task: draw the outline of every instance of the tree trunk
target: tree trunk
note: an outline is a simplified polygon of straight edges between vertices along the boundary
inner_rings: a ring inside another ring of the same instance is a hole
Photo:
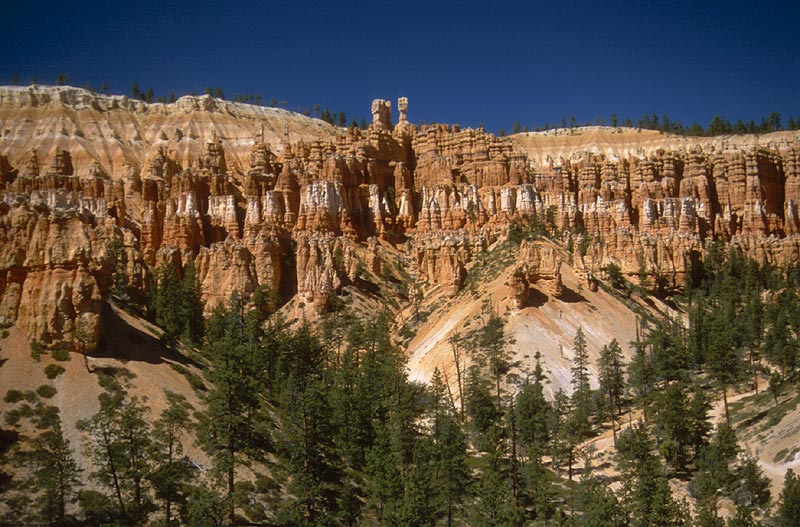
[[[235,465],[234,461],[235,457],[235,449],[233,437],[231,436],[228,443],[229,464],[227,477],[228,481],[228,502],[229,500],[228,508],[228,522],[230,527],[235,526],[235,506],[234,502],[235,482]]]
[[[441,371],[443,375],[445,384],[447,388],[448,396],[450,400],[451,406],[454,414],[457,414],[457,410],[454,398],[449,382],[449,380],[444,370]]]
[[[510,408],[511,426],[512,466],[513,497],[513,508],[516,512],[518,508],[519,491],[518,478],[517,449],[516,448],[516,435],[515,418],[513,402]]]
[[[165,509],[165,515],[166,527],[170,527],[171,519],[171,507],[173,487],[173,481],[170,479],[169,485],[166,498]],[[172,477],[173,449],[173,438],[171,433],[169,437],[168,458],[168,465],[170,468],[170,478]]]
[[[308,433],[308,421],[305,406],[305,399],[304,397],[303,408],[303,428],[304,472],[308,475],[310,472],[309,448]],[[310,494],[307,488],[304,489],[305,511],[306,519],[309,525],[314,525],[314,514],[313,505]]]
[[[570,446],[569,450],[568,461],[568,478],[571,482],[573,478],[573,465],[574,447]]]
[[[727,385],[723,385],[723,397],[726,420],[727,425],[730,426],[731,423],[728,403],[727,394]]]
[[[609,408],[614,445],[616,448],[617,442],[617,436],[615,423],[614,406],[615,401],[614,400],[612,387],[610,385],[608,394],[609,398]]]
[[[110,439],[106,436],[104,439],[106,454],[110,470],[117,499],[123,519],[127,522],[127,512],[121,492],[121,489],[115,463],[114,462],[113,455],[110,448]]]
[[[465,417],[465,403],[463,394],[462,377],[460,358],[458,350],[457,345],[451,342],[451,346],[453,350],[455,367],[456,367],[457,381],[459,396],[460,408],[462,423]]]

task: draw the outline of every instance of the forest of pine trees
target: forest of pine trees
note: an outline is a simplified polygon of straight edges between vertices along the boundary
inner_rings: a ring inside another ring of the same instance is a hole
[[[800,116],[791,116],[784,121],[780,113],[774,112],[757,120],[747,120],[740,118],[734,122],[715,114],[707,126],[693,122],[688,126],[679,121],[671,119],[668,115],[647,114],[635,121],[630,118],[620,118],[618,114],[613,114],[607,119],[596,118],[592,121],[586,121],[581,125],[573,116],[568,120],[562,117],[560,124],[554,123],[547,123],[534,127],[533,131],[546,131],[558,127],[571,129],[580,126],[610,126],[614,128],[622,127],[655,130],[662,132],[686,136],[707,136],[755,134],[761,134],[786,130],[800,130]],[[512,133],[528,132],[532,129],[527,125],[523,127],[518,121],[512,124]]]
[[[428,386],[408,381],[403,350],[391,339],[393,318],[389,311],[366,318],[341,305],[316,330],[305,324],[290,324],[272,312],[268,293],[260,290],[249,305],[234,291],[227,306],[218,305],[204,326],[198,281],[190,265],[178,274],[171,266],[157,269],[147,313],[163,330],[163,345],[175,353],[193,345],[204,377],[196,386],[203,406],[193,408],[183,396],[166,391],[167,406],[152,416],[146,401],[129,393],[134,380],[123,367],[91,370],[102,389],[97,413],[78,424],[82,444],[69,444],[57,407],[48,404],[56,390],[47,384],[33,392],[7,391],[1,466],[32,466],[26,477],[4,470],[0,484],[8,509],[2,521],[35,525],[270,525],[509,526],[565,524],[583,526],[796,526],[800,484],[791,470],[780,495],[774,497],[756,459],[737,444],[736,421],[726,399],[733,390],[768,390],[775,401],[796,388],[800,358],[800,266],[776,270],[714,244],[703,263],[693,265],[683,292],[674,302],[688,315],[688,327],[676,319],[641,316],[639,336],[633,343],[607,342],[592,365],[583,327],[573,337],[570,394],[559,390],[551,401],[544,394],[549,378],[536,351],[532,369],[515,362],[503,318],[486,302],[476,329],[449,338],[456,362],[455,376],[436,369]],[[618,477],[599,471],[588,440],[612,428]],[[723,420],[711,421],[712,397],[724,401]],[[718,512],[721,501],[734,504],[736,515],[725,521]],[[79,451],[91,461],[92,472],[81,473],[75,455]],[[672,489],[676,480],[688,488],[689,498],[679,498]],[[188,446],[202,450],[205,461],[190,458]],[[621,347],[630,344],[634,357],[626,363]],[[590,371],[597,371],[598,387],[590,384]],[[768,386],[759,386],[759,378],[770,378]]]

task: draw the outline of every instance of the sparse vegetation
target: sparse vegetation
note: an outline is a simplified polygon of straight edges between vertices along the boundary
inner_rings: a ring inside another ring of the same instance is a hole
[[[41,356],[47,353],[46,349],[44,348],[43,344],[37,341],[32,341],[30,345],[31,351],[31,356],[35,361],[40,362]]]
[[[23,391],[12,389],[7,391],[4,398],[4,402],[11,404],[17,403],[25,398]]]
[[[54,360],[61,362],[70,361],[70,354],[68,350],[62,348],[58,348],[51,351],[51,355]]]
[[[52,380],[64,373],[65,369],[61,365],[55,364],[50,364],[45,367],[44,371],[47,378]]]
[[[55,396],[57,392],[56,388],[50,385],[41,385],[36,389],[36,393],[41,397],[47,399],[51,398]]]

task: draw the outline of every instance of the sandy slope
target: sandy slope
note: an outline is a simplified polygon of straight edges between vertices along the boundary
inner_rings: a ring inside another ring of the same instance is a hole
[[[615,297],[601,290],[593,292],[579,286],[579,281],[570,267],[565,264],[561,268],[566,292],[563,298],[548,297],[542,293],[534,296],[542,305],[517,310],[512,307],[506,283],[514,265],[502,270],[498,276],[480,288],[480,297],[476,298],[466,290],[448,301],[433,294],[428,301],[439,305],[408,345],[410,379],[418,381],[428,381],[436,367],[443,370],[452,384],[456,376],[451,347],[447,340],[455,330],[462,335],[480,326],[481,302],[487,299],[506,320],[506,334],[515,341],[510,347],[516,358],[525,366],[532,368],[536,351],[542,354],[542,365],[551,381],[546,389],[549,396],[559,389],[570,391],[570,374],[573,340],[578,328],[582,327],[587,339],[593,381],[596,381],[595,368],[601,347],[616,337],[628,359],[631,353],[629,343],[635,339],[636,318],[633,312]]]
[[[89,367],[93,372],[105,368],[123,368],[135,376],[128,389],[130,395],[143,399],[154,421],[166,406],[165,388],[183,395],[196,409],[200,409],[200,401],[184,376],[169,367],[173,363],[180,363],[196,374],[198,369],[181,356],[164,351],[150,325],[116,308],[110,308],[110,313],[103,328],[104,343],[89,361]],[[51,399],[42,402],[59,407],[66,437],[70,441],[80,467],[88,468],[88,463],[83,454],[81,433],[75,428],[78,421],[90,418],[99,408],[98,397],[102,392],[95,374],[88,374],[82,355],[71,352],[69,361],[57,362],[47,355],[43,357],[38,363],[30,356],[30,346],[25,335],[16,328],[11,328],[9,338],[0,341],[1,357],[7,359],[0,369],[0,399],[11,389],[32,390],[43,384],[52,384],[59,392]],[[65,367],[65,372],[52,381],[45,378],[44,369],[51,362]],[[187,453],[202,463],[207,459],[188,439],[185,443]],[[16,406],[0,401],[0,411],[4,415],[10,409]]]

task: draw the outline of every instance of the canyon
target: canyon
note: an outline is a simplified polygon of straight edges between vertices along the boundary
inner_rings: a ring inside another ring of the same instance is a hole
[[[110,295],[115,273],[122,271],[132,298],[144,299],[159,265],[172,265],[179,273],[193,264],[201,285],[207,313],[236,290],[248,300],[259,289],[276,292],[312,320],[329,310],[336,294],[366,271],[379,276],[385,267],[400,266],[414,284],[404,306],[421,297],[454,298],[463,288],[472,263],[516,228],[543,225],[550,239],[522,241],[508,278],[502,284],[516,310],[529,306],[532,290],[556,299],[583,286],[592,291],[612,263],[632,282],[653,290],[677,290],[715,241],[737,246],[757,260],[781,266],[800,259],[800,134],[795,132],[693,139],[628,128],[588,127],[497,137],[482,130],[443,124],[417,125],[408,120],[409,101],[400,97],[394,123],[391,101],[373,100],[368,129],[341,128],[290,111],[186,95],[173,104],[146,103],[121,96],[107,96],[72,87],[0,87],[0,319],[47,346],[70,346],[78,332],[100,339],[104,300]]]

